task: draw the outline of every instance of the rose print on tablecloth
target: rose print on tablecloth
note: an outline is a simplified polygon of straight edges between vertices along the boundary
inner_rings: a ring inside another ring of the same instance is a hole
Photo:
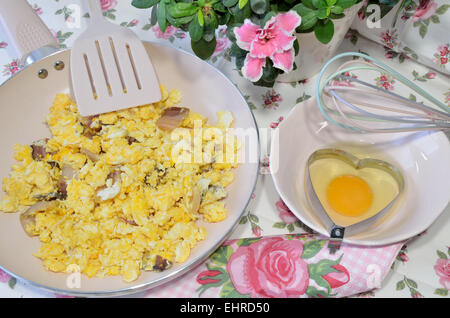
[[[277,93],[274,89],[270,89],[272,90],[268,90],[263,96],[262,94],[263,103],[263,107],[266,109],[276,109],[279,107],[279,103],[283,101],[283,99],[279,93]]]
[[[391,30],[386,30],[385,32],[381,32],[380,37],[384,45],[389,48],[392,49],[396,46],[397,46],[397,41],[398,37],[397,30],[395,29]]]
[[[277,222],[273,224],[273,228],[286,229],[291,233],[295,231],[295,227],[299,228],[306,232],[310,233],[313,231],[308,228],[294,215],[281,198],[274,204],[279,214],[281,222]]]
[[[325,246],[325,240],[312,237],[310,234],[295,235],[234,240],[228,244],[221,247],[212,255],[206,265],[206,270],[199,273],[196,278],[198,285],[197,292],[201,294],[210,288],[220,288],[220,297],[245,297],[260,298],[291,297],[295,298],[302,297],[326,297],[333,296],[332,290],[347,284],[351,278],[348,269],[340,263],[342,259],[343,254],[336,260],[322,258],[317,261],[313,259]]]
[[[376,84],[379,87],[381,87],[387,90],[394,90],[394,88],[395,80],[389,75],[380,75],[379,77],[375,78]]]
[[[437,288],[434,293],[441,296],[448,296],[450,289],[450,261],[447,255],[448,254],[450,257],[450,252],[448,248],[447,250],[447,254],[443,252],[439,250],[437,252],[438,258],[434,266],[434,270],[436,274],[439,278],[439,282],[442,286],[442,288]]]
[[[296,240],[286,240],[282,238],[269,238],[254,243],[247,246],[242,246],[231,256],[227,265],[227,271],[234,286],[237,291],[242,294],[249,294],[253,297],[298,297],[305,294],[309,281],[308,265],[301,257],[303,250],[303,242]]]
[[[117,0],[101,0],[101,8],[103,12],[113,9],[117,6]]]
[[[23,66],[22,64],[21,66],[19,59],[13,59],[11,62],[5,65],[4,66],[3,72],[3,76],[10,76],[16,74]]]
[[[421,0],[412,15],[411,19],[413,23],[413,27],[418,27],[420,37],[424,39],[428,31],[428,27],[431,22],[435,24],[439,24],[441,22],[439,17],[446,13],[446,11],[450,8],[450,4],[444,4],[438,7],[438,4],[433,0]]]
[[[445,68],[450,58],[450,49],[449,51],[450,44],[446,43],[448,44],[445,44],[438,46],[437,51],[433,56],[433,62],[440,66],[441,68]]]

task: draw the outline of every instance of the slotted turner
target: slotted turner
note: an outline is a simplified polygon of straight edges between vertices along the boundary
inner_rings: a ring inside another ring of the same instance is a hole
[[[109,22],[103,17],[100,0],[87,0],[90,16],[90,23],[86,31],[82,33],[74,43],[71,52],[71,74],[73,90],[80,114],[84,116],[89,116],[161,101],[161,94],[158,80],[151,61],[141,41],[133,31]]]

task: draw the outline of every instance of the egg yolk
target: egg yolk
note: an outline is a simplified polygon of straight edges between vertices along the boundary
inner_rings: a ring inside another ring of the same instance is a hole
[[[329,203],[334,210],[339,213],[346,216],[359,216],[369,209],[373,200],[373,193],[371,188],[364,180],[359,177],[351,175],[342,175],[332,180],[328,186],[327,191],[327,198]]]

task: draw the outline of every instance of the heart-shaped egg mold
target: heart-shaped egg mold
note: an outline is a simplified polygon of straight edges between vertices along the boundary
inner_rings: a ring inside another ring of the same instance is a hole
[[[312,206],[332,237],[343,238],[344,232],[348,235],[355,234],[363,230],[372,225],[388,212],[404,189],[404,180],[402,175],[397,168],[385,161],[371,158],[367,158],[361,159],[345,151],[331,148],[332,149],[321,149],[316,151],[308,158],[305,176],[305,180],[308,199]],[[373,201],[367,211],[358,216],[346,216],[334,210],[327,198],[326,189],[329,184],[334,178],[346,174],[358,177],[365,181],[373,191]]]

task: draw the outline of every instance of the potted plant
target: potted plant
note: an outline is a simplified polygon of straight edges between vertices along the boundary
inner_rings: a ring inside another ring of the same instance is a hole
[[[152,8],[150,21],[154,24],[158,23],[162,33],[170,25],[180,28],[189,33],[191,40],[191,46],[195,54],[203,59],[208,59],[213,53],[216,47],[216,29],[222,25],[227,25],[227,36],[232,42],[231,53],[235,58],[236,65],[244,77],[252,81],[255,85],[271,87],[280,75],[288,76],[297,70],[296,80],[300,80],[305,74],[301,72],[302,64],[310,64],[298,58],[311,47],[311,43],[303,43],[301,35],[310,34],[307,42],[313,40],[326,49],[328,54],[336,48],[330,50],[329,45],[333,42],[339,43],[344,37],[346,30],[339,37],[336,41],[335,29],[335,23],[345,18],[348,10],[353,8],[360,0],[208,0],[133,0],[131,5],[143,9]],[[357,9],[351,17],[356,15]],[[316,64],[315,71],[319,71]],[[346,29],[351,25],[347,23]]]

